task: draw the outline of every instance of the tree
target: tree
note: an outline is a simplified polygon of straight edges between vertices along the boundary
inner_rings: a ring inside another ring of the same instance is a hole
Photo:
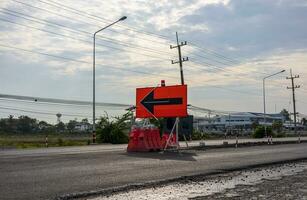
[[[0,132],[7,132],[7,124],[5,119],[0,119]]]
[[[272,128],[270,127],[266,127],[266,131],[265,131],[265,127],[263,126],[258,126],[255,130],[252,136],[255,138],[262,138],[266,137],[266,136],[265,132],[266,132],[268,136],[273,136]]]
[[[27,116],[21,116],[18,118],[17,125],[17,131],[21,133],[31,133],[35,131],[38,127],[37,120],[35,119],[33,119]]]
[[[288,121],[290,120],[290,116],[289,112],[285,109],[283,109],[280,113],[284,118],[287,122]]]
[[[49,133],[54,132],[54,126],[50,124],[45,121],[39,121],[38,126],[38,127],[40,131],[40,132],[44,132]]]
[[[67,128],[70,133],[72,133],[74,130],[77,123],[77,121],[75,120],[70,120],[67,124]]]
[[[278,132],[276,133],[281,133],[283,124],[282,123],[281,121],[274,121],[272,125],[272,129],[276,131]]]
[[[60,123],[56,124],[56,128],[57,132],[64,132],[65,130],[65,124],[62,122],[58,122]]]
[[[11,114],[8,118],[7,120],[6,118],[6,130],[7,132],[16,133],[17,131],[17,123],[18,119],[14,119],[12,115]]]
[[[86,118],[85,118],[81,120],[81,122],[86,123],[88,123],[88,119]]]
[[[301,122],[303,125],[307,125],[307,119],[306,118],[302,118]]]
[[[252,129],[254,130],[259,126],[259,122],[257,121],[253,121],[251,125]]]

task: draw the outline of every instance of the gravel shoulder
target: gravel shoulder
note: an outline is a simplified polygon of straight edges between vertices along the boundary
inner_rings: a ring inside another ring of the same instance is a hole
[[[270,199],[272,200],[307,199],[307,161],[300,161],[296,162],[281,164],[277,164],[269,166],[254,168],[207,176],[187,177],[177,182],[169,183],[163,185],[139,189],[132,189],[128,191],[121,192],[100,196],[93,198],[88,198],[88,200],[94,200],[137,199],[145,200],[154,199],[164,200],[168,199],[214,200],[227,199],[225,200],[246,199]]]
[[[289,200],[291,199],[296,200],[298,199],[303,200],[307,200],[307,170],[298,173],[294,175],[286,176],[281,177],[273,179],[263,179],[260,183],[253,185],[248,185],[242,184],[238,185],[234,188],[230,189],[226,189],[225,191],[211,195],[205,196],[201,196],[194,198],[190,198],[196,200],[221,200],[219,199],[228,200],[243,200],[247,199],[256,200],[264,200],[268,199],[273,200]]]

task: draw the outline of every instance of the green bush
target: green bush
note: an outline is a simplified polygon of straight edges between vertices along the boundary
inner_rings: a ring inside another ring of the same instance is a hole
[[[254,137],[252,138],[262,138],[266,137],[265,131],[265,127],[263,126],[258,126],[255,130],[252,136]],[[272,136],[274,137],[272,130],[272,128],[270,127],[266,127],[266,132],[268,136]]]
[[[132,116],[131,113],[127,113],[120,117],[116,117],[113,121],[109,119],[108,115],[104,116],[106,117],[101,117],[100,120],[97,125],[97,134],[96,132],[97,138],[97,142],[100,143],[107,143],[118,144],[127,143],[128,141],[128,134],[126,133],[129,128],[129,123]]]
[[[209,134],[208,133],[204,133],[200,131],[194,129],[192,135],[192,140],[198,140],[207,139],[211,138]]]
[[[124,132],[124,131],[117,128],[116,128],[112,130],[111,133],[111,140],[113,144],[121,144],[128,143],[128,139],[129,139],[127,134],[125,133]]]
[[[286,137],[287,136],[285,132],[278,132],[276,135],[277,139],[278,138]]]
[[[201,140],[202,138],[202,133],[200,131],[194,130],[193,131],[192,136],[192,140]]]
[[[62,138],[58,138],[57,140],[58,146],[63,146],[63,142],[64,143]]]
[[[273,129],[275,133],[276,131],[279,135],[282,131],[283,123],[279,121],[274,121],[272,125],[272,129]]]

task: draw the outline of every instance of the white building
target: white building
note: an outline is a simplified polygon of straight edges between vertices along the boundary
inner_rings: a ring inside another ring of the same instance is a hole
[[[194,117],[194,128],[198,129],[199,130],[206,131],[210,130],[211,131],[224,132],[228,129],[230,128],[234,129],[247,130],[251,130],[253,126],[258,124],[263,125],[264,123],[264,114],[262,113],[246,112],[241,112],[237,113],[233,113],[226,115],[217,115],[211,118],[205,117]],[[284,122],[284,118],[281,114],[277,113],[279,114],[266,114],[266,120],[265,124],[269,126],[273,124],[273,122],[277,121]]]
[[[74,128],[75,131],[81,132],[85,132],[89,130],[91,130],[91,124],[90,124],[86,122],[77,122]]]

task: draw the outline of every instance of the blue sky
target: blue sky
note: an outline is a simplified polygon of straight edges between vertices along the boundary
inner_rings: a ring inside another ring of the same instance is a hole
[[[302,87],[297,92],[297,111],[307,114],[307,58],[306,54],[307,38],[307,2],[296,0],[212,0],[146,1],[107,1],[55,0],[51,1],[41,0],[5,0],[0,2],[0,86],[0,93],[8,94],[91,101],[92,92],[92,33],[125,14],[128,19],[100,33],[97,42],[97,102],[135,104],[135,87],[154,86],[159,84],[161,79],[165,79],[167,85],[180,84],[178,65],[171,65],[171,59],[177,59],[177,51],[168,47],[175,44],[175,32],[178,31],[180,40],[187,41],[188,45],[182,47],[183,55],[189,57],[190,61],[184,63],[184,75],[189,88],[189,104],[217,110],[262,112],[262,78],[268,74],[285,69],[286,72],[267,81],[267,111],[272,112],[279,111],[284,108],[292,110],[290,90],[285,89],[291,82],[285,79],[289,74],[290,68],[301,77],[295,81]],[[54,108],[1,101],[1,106],[11,106],[56,112],[82,113],[90,116],[90,109],[68,108]],[[15,115],[22,114],[7,110],[1,113],[2,118],[10,112]],[[55,120],[55,117],[48,116],[50,120]],[[99,111],[103,115],[104,108]],[[47,116],[35,116],[43,118]]]

